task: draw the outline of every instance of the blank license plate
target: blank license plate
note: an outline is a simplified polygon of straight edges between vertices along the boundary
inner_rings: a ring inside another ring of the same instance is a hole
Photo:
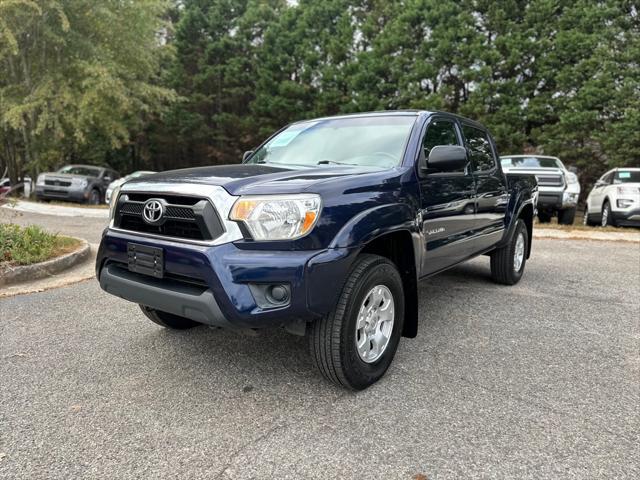
[[[163,252],[162,248],[151,247],[133,243],[128,243],[127,247],[128,255],[128,269],[133,272],[152,276],[158,278],[163,278],[164,271]]]

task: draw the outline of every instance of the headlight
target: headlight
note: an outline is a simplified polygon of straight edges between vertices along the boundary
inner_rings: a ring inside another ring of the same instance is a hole
[[[569,184],[574,184],[578,183],[578,179],[577,175],[571,172],[565,172],[566,177],[568,185]]]
[[[36,183],[37,186],[44,186],[45,184],[45,175],[43,174],[39,174],[41,175],[38,175]]]
[[[109,206],[109,219],[113,219],[115,212],[115,207],[116,207],[119,194],[120,190],[120,186],[116,186],[111,193],[110,201]]]
[[[81,178],[72,178],[71,183],[73,187],[83,188],[87,186],[87,179]]]
[[[282,195],[244,196],[238,199],[233,206],[229,216],[231,220],[243,222],[247,229],[255,240],[290,240],[299,238],[307,234],[316,223],[320,213],[321,201],[319,195],[307,194],[305,195]]]
[[[635,195],[639,193],[640,189],[637,187],[622,186],[618,186],[617,189],[617,193],[620,195]]]

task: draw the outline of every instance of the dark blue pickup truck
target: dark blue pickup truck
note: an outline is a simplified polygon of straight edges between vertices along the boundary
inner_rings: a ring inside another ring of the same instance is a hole
[[[416,337],[418,325],[418,281],[478,255],[489,254],[492,278],[498,283],[511,285],[519,282],[531,251],[532,223],[537,195],[535,176],[503,174],[493,139],[482,125],[452,114],[421,111],[395,111],[332,117],[294,123],[277,132],[254,151],[246,153],[242,164],[170,171],[127,182],[112,195],[110,224],[103,234],[95,270],[103,290],[140,305],[147,318],[167,328],[184,329],[202,324],[239,329],[282,327],[293,334],[308,335],[311,354],[321,373],[332,382],[351,389],[363,389],[380,379],[391,363],[401,336]]]

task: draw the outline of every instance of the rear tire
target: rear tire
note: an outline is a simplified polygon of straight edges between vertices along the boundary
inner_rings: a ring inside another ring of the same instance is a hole
[[[576,206],[571,208],[563,209],[558,212],[558,223],[562,225],[571,225],[574,223],[576,211]]]
[[[538,212],[538,219],[540,223],[550,223],[552,216],[552,215],[546,212]]]
[[[404,316],[404,296],[402,279],[395,265],[387,259],[378,255],[363,254],[356,259],[346,280],[335,309],[329,314],[311,325],[309,340],[311,356],[317,368],[326,379],[340,387],[356,390],[363,390],[379,380],[384,374],[393,360],[402,332]]]
[[[522,219],[518,219],[514,230],[513,235],[508,244],[492,252],[490,261],[492,278],[495,282],[506,285],[513,285],[519,282],[524,272],[527,256],[529,242],[528,233],[525,223]]]
[[[177,330],[183,330],[195,327],[201,325],[199,323],[189,319],[166,312],[153,309],[143,305],[139,305],[143,313],[153,322],[165,328]]]

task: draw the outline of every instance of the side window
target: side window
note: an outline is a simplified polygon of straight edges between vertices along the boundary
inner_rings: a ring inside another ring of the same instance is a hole
[[[463,124],[462,128],[465,138],[466,146],[468,150],[474,166],[474,170],[479,172],[492,170],[496,165],[496,163],[490,141],[487,134],[482,130]]]
[[[436,146],[453,145],[459,145],[455,127],[453,122],[446,120],[435,120],[429,125],[423,141],[423,147],[425,158],[428,156],[432,148]]]
[[[605,183],[603,184],[610,185],[612,182],[614,172],[609,172],[601,177],[601,181]]]

